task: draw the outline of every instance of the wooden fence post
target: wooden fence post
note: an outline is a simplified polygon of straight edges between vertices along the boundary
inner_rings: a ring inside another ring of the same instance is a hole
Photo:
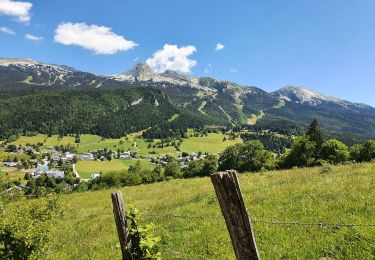
[[[130,250],[131,248],[131,242],[129,239],[129,233],[126,220],[125,209],[122,195],[121,191],[117,190],[111,194],[112,201],[113,207],[113,211],[116,225],[120,243],[122,254],[122,259],[125,260],[133,260],[133,257]]]
[[[237,177],[236,171],[232,170],[228,171],[215,173],[211,175],[211,180],[215,189],[215,191],[219,201],[222,213],[224,217],[229,232],[236,257],[237,260],[258,260],[259,256],[254,236],[252,232],[250,218],[244,203]]]

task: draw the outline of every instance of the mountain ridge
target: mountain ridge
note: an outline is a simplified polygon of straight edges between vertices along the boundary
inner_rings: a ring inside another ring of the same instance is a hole
[[[66,65],[62,65],[46,63],[27,58],[0,58],[0,67],[15,65],[13,66],[26,66],[28,67],[35,66],[55,68],[59,68],[61,73],[83,73],[106,79],[113,79],[119,81],[147,81],[151,80],[157,82],[170,82],[175,84],[179,82],[167,79],[181,80],[180,85],[188,85],[190,82],[190,86],[209,87],[209,84],[201,84],[204,80],[225,83],[231,86],[238,86],[244,88],[254,88],[254,86],[243,85],[225,80],[220,80],[210,77],[193,77],[186,74],[179,73],[172,70],[167,70],[161,73],[155,72],[152,69],[146,62],[139,62],[125,72],[112,75],[97,75],[93,73],[82,71]],[[372,107],[371,105],[363,103],[354,102],[322,94],[310,88],[299,86],[290,86],[288,85],[273,91],[267,93],[279,98],[288,101],[294,101],[290,97],[293,93],[299,99],[298,102],[314,104],[313,100],[317,99],[334,102],[349,102],[361,106],[367,106]],[[310,96],[307,96],[307,100],[305,100],[306,96],[301,93],[307,94],[305,93],[310,91]],[[282,95],[286,93],[289,95]]]
[[[83,72],[67,66],[42,63],[29,59],[16,59],[2,58],[0,62],[0,90],[9,91],[31,91],[38,92],[42,91],[89,90],[108,90],[147,87],[159,90],[166,94],[172,102],[185,116],[186,125],[196,120],[209,124],[238,126],[245,125],[264,127],[284,126],[290,124],[305,126],[315,117],[322,122],[322,127],[330,131],[335,131],[349,134],[375,137],[375,108],[369,105],[352,102],[324,95],[307,88],[290,86],[284,87],[272,92],[268,92],[253,86],[245,86],[229,81],[216,79],[209,77],[194,77],[172,71],[166,71],[161,73],[155,72],[145,62],[139,63],[126,72],[108,76],[100,76],[87,72]]]

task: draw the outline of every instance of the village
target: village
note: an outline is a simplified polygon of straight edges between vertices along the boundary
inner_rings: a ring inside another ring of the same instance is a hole
[[[27,180],[31,178],[36,179],[45,176],[62,180],[66,175],[68,171],[72,173],[72,175],[79,183],[91,181],[101,176],[101,172],[92,171],[87,179],[82,177],[76,167],[76,163],[80,161],[110,161],[114,159],[123,160],[146,161],[155,166],[167,166],[170,155],[166,154],[161,154],[156,157],[148,156],[139,156],[136,152],[128,151],[115,151],[104,149],[100,149],[82,153],[75,153],[71,151],[66,151],[60,149],[60,147],[48,146],[44,149],[40,149],[37,145],[27,145],[23,147],[19,145],[9,145],[5,147],[5,151],[16,155],[13,158],[9,156],[1,163],[3,167],[2,172],[10,172],[14,170],[21,171],[25,173],[24,179]],[[185,168],[192,161],[196,161],[203,160],[207,154],[197,153],[194,152],[190,154],[182,152],[179,157],[175,158],[181,169]],[[5,191],[9,192],[15,189],[21,191],[27,187],[21,183],[9,188]],[[28,155],[31,159],[17,159],[23,155]]]

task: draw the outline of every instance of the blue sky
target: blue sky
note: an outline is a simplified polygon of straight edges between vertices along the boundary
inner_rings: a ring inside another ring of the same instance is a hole
[[[164,0],[157,1],[147,0],[128,1],[124,0],[101,1],[95,0],[68,0],[60,1],[22,0],[22,4],[13,9],[14,0],[0,0],[0,56],[30,58],[45,62],[68,65],[81,70],[101,74],[112,74],[126,71],[138,61],[147,61],[160,71],[167,68],[187,72],[192,75],[213,77],[256,86],[270,92],[286,85],[305,86],[326,94],[354,101],[375,105],[375,1],[371,0],[352,1],[346,0],[326,0],[304,1],[299,0],[229,1],[192,0],[188,1]],[[224,48],[216,51],[217,43],[223,44]],[[157,55],[153,56],[157,50],[161,50]]]

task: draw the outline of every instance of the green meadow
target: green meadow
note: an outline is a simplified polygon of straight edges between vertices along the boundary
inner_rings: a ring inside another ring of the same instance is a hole
[[[235,140],[229,140],[223,141],[224,137],[229,138],[226,135],[217,133],[211,133],[207,135],[209,136],[197,137],[191,137],[187,139],[184,139],[184,140],[181,145],[181,151],[188,152],[188,153],[201,151],[203,153],[208,152],[206,153],[211,153],[215,154],[223,151],[226,147],[242,142],[242,140],[238,138]]]
[[[76,164],[76,169],[81,177],[85,179],[89,179],[92,173],[106,173],[114,171],[119,171],[126,170],[131,166],[136,164],[138,160],[126,160],[114,159],[110,161],[78,161]],[[144,160],[140,160],[142,165],[147,168],[151,168],[150,169],[154,167],[150,162]]]
[[[49,137],[48,136],[39,134],[35,136],[22,136],[17,140],[13,142],[13,144],[22,145],[42,143],[45,149],[49,146],[72,145],[76,146],[77,152],[82,153],[105,148],[114,151],[121,150],[137,152],[140,156],[152,156],[154,157],[161,154],[168,154],[172,156],[178,156],[180,153],[176,151],[175,146],[165,146],[161,148],[148,148],[148,142],[139,136],[143,133],[141,132],[137,132],[118,139],[103,139],[96,135],[84,134],[80,136],[81,143],[77,144],[75,142],[75,138],[71,136],[67,136],[60,138],[56,135]],[[229,138],[225,134],[210,133],[206,136],[200,137],[191,137],[187,139],[183,139],[181,146],[181,152],[186,152],[190,153],[194,152],[211,153],[218,153],[223,151],[227,147],[237,143],[242,142],[241,139],[223,141],[224,137]],[[156,145],[160,140],[157,139],[152,142],[152,145]]]
[[[266,224],[260,221],[319,223],[323,222],[334,223],[374,223],[375,215],[375,163],[366,163],[332,167],[328,170],[321,167],[257,173],[240,174],[239,180],[246,206],[255,222],[253,227],[261,258],[270,259],[373,259],[375,250],[375,227],[354,227],[287,225]],[[161,239],[161,250],[163,259],[234,259],[229,236],[211,183],[209,178],[195,178],[197,179],[175,180],[154,184],[120,188],[123,194],[126,205],[131,204],[145,214],[141,224],[153,223],[157,226],[154,231]],[[61,196],[64,211],[62,218],[58,220],[58,228],[48,248],[47,259],[120,259],[120,250],[112,212],[110,195],[114,189],[71,194]],[[23,202],[13,202],[12,206],[21,207]],[[204,216],[220,216],[212,218],[204,218]],[[194,216],[203,216],[203,218],[194,218]],[[170,215],[187,217],[174,217]]]
[[[23,184],[26,184],[27,182],[28,181],[24,180],[24,175],[25,177],[26,172],[8,168],[9,169],[1,169],[0,167],[0,179],[2,179],[2,178],[7,181],[19,181]]]

